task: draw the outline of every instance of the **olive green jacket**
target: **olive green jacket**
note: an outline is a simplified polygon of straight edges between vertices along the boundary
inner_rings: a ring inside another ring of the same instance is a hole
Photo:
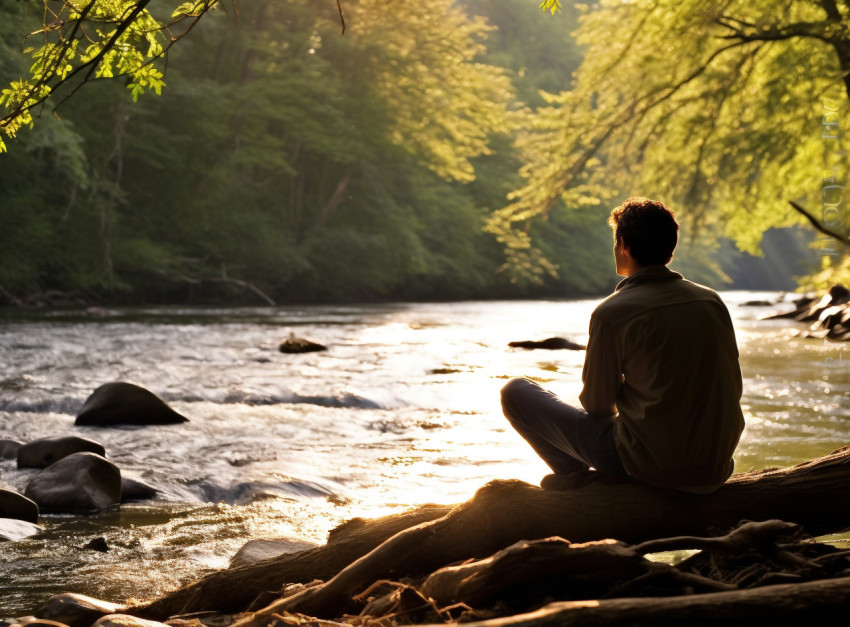
[[[714,491],[733,473],[732,456],[745,423],[740,405],[742,381],[734,329],[727,309],[717,292],[689,281],[662,265],[646,266],[619,283],[614,293],[600,304],[592,314],[580,399],[589,415],[615,416],[613,437],[624,467],[631,476],[656,486],[701,493]]]

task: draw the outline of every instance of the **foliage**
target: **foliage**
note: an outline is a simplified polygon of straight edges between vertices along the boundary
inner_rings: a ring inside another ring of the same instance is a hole
[[[512,255],[539,263],[540,251],[528,237],[527,222],[548,215],[559,206],[578,207],[613,201],[634,194],[665,199],[690,228],[710,228],[732,237],[744,250],[755,251],[765,229],[799,222],[787,202],[792,199],[820,211],[825,178],[843,184],[849,164],[841,128],[847,126],[847,95],[850,83],[850,7],[827,0],[741,1],[603,0],[587,7],[576,36],[586,52],[571,89],[548,95],[548,104],[527,118],[519,140],[523,153],[523,182],[512,195],[510,205],[494,213],[489,225]]]
[[[230,301],[329,301],[389,298],[561,297],[604,293],[615,283],[606,218],[619,191],[653,179],[647,163],[660,163],[657,184],[640,187],[649,196],[685,182],[668,178],[695,160],[690,142],[677,153],[676,137],[707,133],[709,114],[687,120],[646,112],[659,128],[650,141],[634,121],[636,138],[649,142],[641,154],[627,149],[622,122],[563,186],[563,164],[577,163],[569,150],[602,137],[605,123],[615,127],[617,103],[635,97],[634,67],[611,71],[612,89],[599,81],[599,94],[588,87],[594,61],[584,63],[570,92],[571,76],[580,64],[582,48],[572,39],[576,14],[568,4],[552,16],[530,0],[421,0],[399,12],[389,0],[346,0],[344,36],[336,2],[239,0],[239,21],[233,19],[232,3],[194,3],[172,18],[177,2],[154,0],[149,3],[48,3],[70,19],[72,7],[138,7],[150,26],[117,47],[169,85],[160,98],[133,98],[157,83],[139,79],[93,80],[107,58],[113,73],[133,67],[114,55],[82,66],[82,52],[99,39],[83,40],[80,34],[115,33],[120,25],[87,23],[27,36],[26,46],[44,56],[65,42],[72,52],[66,84],[50,83],[49,101],[28,111],[37,119],[33,131],[18,134],[0,169],[4,200],[0,210],[0,300],[33,303],[45,293],[118,302]],[[782,85],[764,75],[751,101],[785,115],[787,129],[750,112],[734,137],[708,133],[703,167],[720,157],[740,166],[736,140],[761,163],[805,124],[784,108]],[[20,54],[21,34],[41,29],[31,0],[0,5],[0,80],[5,85],[48,67]],[[714,259],[723,222],[705,210],[700,237],[680,248],[676,258],[689,275],[709,283],[724,273]],[[584,18],[582,47],[601,55],[593,39],[610,26],[593,11]],[[733,175],[701,187],[734,197]],[[617,20],[640,2],[606,9]],[[727,222],[757,219],[736,213],[730,203]],[[625,41],[614,51],[637,64]],[[723,111],[735,94],[720,107],[707,90],[705,104]],[[47,104],[61,105],[62,121],[48,114]],[[642,71],[655,81],[664,78],[648,66]],[[159,29],[179,18],[179,32]],[[591,109],[579,108],[580,96],[590,98]],[[812,157],[816,140],[798,158]]]
[[[0,289],[12,296],[61,290],[91,297],[150,302],[217,298],[255,301],[259,292],[277,301],[397,298],[466,298],[518,294],[508,272],[496,273],[503,262],[500,246],[482,229],[488,213],[500,205],[516,179],[517,162],[511,135],[516,111],[522,109],[510,81],[518,75],[491,62],[485,42],[514,47],[537,26],[526,18],[524,29],[501,39],[484,20],[446,0],[425,0],[402,14],[388,10],[388,0],[345,2],[346,35],[342,36],[335,4],[301,0],[240,0],[240,26],[220,12],[209,14],[169,56],[168,87],[161,98],[132,100],[122,83],[96,80],[62,104],[63,123],[46,116],[5,155],[0,180],[12,197],[0,211],[0,221],[17,225],[0,236],[11,263],[0,265]],[[611,280],[608,262],[589,275],[565,272],[544,287],[550,294],[577,294]],[[547,38],[574,60],[566,24],[551,23]],[[8,33],[23,32],[30,15],[3,9]],[[553,230],[540,234],[558,253],[563,233]],[[570,236],[580,240],[589,216],[569,225]],[[522,80],[526,92],[533,92],[535,71],[531,66]],[[541,54],[527,61],[546,71],[548,60]],[[10,67],[0,71],[0,79],[20,71]],[[533,3],[524,14],[540,17]],[[603,255],[610,255],[606,234]]]
[[[156,64],[173,44],[187,34],[200,18],[219,4],[219,0],[195,0],[176,5],[167,17],[155,17],[148,7],[152,0],[41,0],[42,8],[41,28],[30,32],[24,41],[24,52],[33,58],[28,77],[14,80],[0,92],[0,105],[7,112],[0,121],[0,131],[9,138],[15,138],[22,127],[33,125],[32,109],[54,96],[61,87],[73,93],[86,81],[103,78],[125,77],[134,101],[148,89],[160,94],[164,85],[163,72]],[[0,152],[5,151],[5,143],[0,135]],[[26,5],[37,5],[36,0],[27,0]]]
[[[571,7],[566,7],[554,15],[542,14],[533,4],[523,0],[465,0],[462,4],[471,16],[485,16],[492,29],[487,35],[486,50],[481,58],[485,62],[505,69],[509,72],[520,102],[533,110],[545,103],[540,91],[555,92],[570,88],[572,74],[581,64],[581,51],[572,38],[572,33],[575,28],[578,11]]]
[[[559,0],[543,0],[540,4],[540,8],[544,10],[549,10],[553,14],[561,10],[561,4]]]

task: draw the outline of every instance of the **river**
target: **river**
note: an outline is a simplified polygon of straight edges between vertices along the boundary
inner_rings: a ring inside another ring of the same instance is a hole
[[[39,534],[0,544],[0,618],[31,613],[55,592],[73,591],[115,602],[150,599],[224,566],[246,541],[257,538],[290,537],[294,546],[324,542],[328,530],[353,516],[376,517],[426,503],[461,503],[492,478],[517,478],[535,483],[548,471],[504,421],[499,407],[498,390],[510,376],[532,376],[567,400],[577,403],[584,353],[576,351],[531,351],[507,348],[508,341],[560,336],[585,343],[589,316],[599,299],[564,301],[513,301],[248,308],[120,308],[95,317],[76,310],[0,311],[0,437],[24,442],[47,436],[78,435],[103,443],[110,459],[126,474],[158,488],[159,498],[91,516],[41,516]],[[850,442],[850,355],[844,345],[800,337],[803,324],[760,320],[767,314],[794,308],[790,302],[770,306],[744,307],[746,300],[778,298],[774,293],[723,292],[736,328],[744,377],[744,406],[747,426],[735,458],[737,471],[791,464],[828,453]],[[130,381],[154,391],[190,421],[179,425],[113,429],[74,427],[74,417],[95,387],[110,381]],[[18,470],[14,460],[0,460],[0,485],[22,492],[35,470]],[[291,355],[280,353],[277,346],[292,333],[327,345],[326,352]],[[81,548],[96,537],[103,537],[111,550],[102,553]]]

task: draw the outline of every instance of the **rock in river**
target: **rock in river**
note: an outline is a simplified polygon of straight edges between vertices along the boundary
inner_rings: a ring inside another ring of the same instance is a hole
[[[127,502],[152,499],[156,497],[158,492],[155,488],[140,480],[122,475],[122,482],[121,499],[122,503]]]
[[[578,350],[585,350],[586,346],[561,337],[552,337],[541,340],[533,340],[515,341],[509,342],[508,346],[515,348],[536,349],[559,350],[557,349]]]
[[[105,457],[105,449],[100,443],[76,436],[64,436],[60,437],[43,438],[26,443],[18,449],[17,458],[17,464],[19,468],[45,468],[57,461],[74,453],[83,452],[90,452]]]
[[[0,459],[15,459],[17,455],[17,451],[22,445],[21,443],[14,440],[4,439],[0,439]]]
[[[0,518],[4,518],[20,520],[32,523],[36,523],[39,515],[39,509],[37,504],[30,499],[16,492],[4,489],[0,489]]]
[[[121,471],[113,464],[101,456],[92,453],[84,452],[73,454],[58,461],[36,475],[27,485],[24,494],[36,502],[42,512],[62,512],[67,513],[96,511],[120,504],[121,498]]]
[[[30,522],[8,518],[0,518],[0,540],[13,541],[18,541],[37,534],[43,531],[42,527]]]
[[[304,338],[302,338],[292,335],[282,342],[279,347],[280,352],[285,353],[303,353],[323,351],[327,350],[327,347],[323,345]]]
[[[75,425],[107,427],[121,425],[160,425],[187,422],[188,419],[176,412],[155,394],[144,388],[127,382],[111,382],[98,387],[86,401],[75,421]]]
[[[263,560],[270,559],[285,554],[308,550],[320,545],[302,540],[287,538],[273,538],[271,539],[257,539],[251,540],[241,547],[231,560],[229,566],[231,568],[250,565]]]

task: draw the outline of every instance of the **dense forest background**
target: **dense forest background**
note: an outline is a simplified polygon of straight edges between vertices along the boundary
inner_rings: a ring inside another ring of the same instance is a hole
[[[35,128],[19,134],[0,158],[0,303],[238,303],[586,296],[606,293],[615,283],[607,215],[627,195],[651,195],[640,189],[580,203],[559,202],[541,219],[523,225],[539,256],[510,257],[491,220],[521,185],[524,159],[515,139],[550,102],[544,94],[569,90],[586,51],[573,37],[579,12],[567,5],[556,15],[541,13],[536,0],[422,0],[391,11],[374,1],[346,2],[346,31],[343,35],[335,3],[312,0],[239,0],[240,23],[222,12],[207,17],[169,53],[162,96],[133,99],[121,81],[93,81],[60,105],[54,118],[51,105],[38,110]],[[814,234],[803,227],[767,230],[760,258],[739,251],[731,240],[708,228],[685,233],[674,266],[691,278],[718,288],[793,289],[795,277],[811,272],[819,259],[809,246]],[[0,3],[0,82],[6,84],[27,72],[29,63],[21,54],[22,35],[38,29],[41,17],[29,3]]]

